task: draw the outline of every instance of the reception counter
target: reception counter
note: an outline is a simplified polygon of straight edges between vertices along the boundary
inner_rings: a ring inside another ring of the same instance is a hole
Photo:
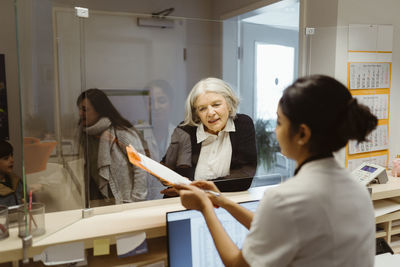
[[[87,218],[82,218],[82,210],[74,210],[49,213],[45,214],[46,228],[46,234],[33,239],[33,245],[26,250],[32,264],[32,258],[47,248],[52,246],[77,242],[83,242],[89,266],[104,266],[132,264],[139,266],[162,261],[167,265],[166,213],[171,211],[184,210],[179,198],[164,199],[119,205],[92,208],[93,215]],[[396,252],[400,252],[396,244],[392,243],[392,236],[398,235],[400,231],[396,223],[400,221],[400,198],[400,178],[389,177],[389,183],[380,185],[376,184],[370,186],[372,192],[371,196],[377,213],[381,201],[393,200],[398,207],[381,216],[377,214],[376,223],[383,229],[376,232],[376,237],[384,237]],[[142,232],[146,233],[148,252],[144,254],[123,258],[118,258],[115,250],[116,238],[120,236],[137,234]],[[10,228],[10,237],[0,241],[0,262],[13,262],[17,267],[17,261],[23,259],[22,241],[18,236],[17,228]],[[223,193],[235,202],[260,199],[265,191],[272,186],[251,188],[247,191],[232,193]],[[102,256],[93,256],[94,240],[107,239],[111,247],[110,255]]]
[[[110,266],[105,263],[110,260],[115,265],[129,263],[134,263],[139,266],[148,263],[167,260],[166,237],[166,218],[165,214],[170,211],[181,210],[185,208],[180,204],[180,198],[172,198],[168,199],[158,200],[94,208],[92,216],[81,219],[82,210],[76,210],[48,213],[45,218],[47,234],[45,236],[34,238],[32,246],[27,249],[27,257],[32,258],[36,255],[41,254],[43,250],[50,246],[84,241],[84,248],[89,250],[93,248],[93,241],[100,239],[109,239],[110,246],[116,243],[116,237],[123,235],[145,232],[147,237],[148,253],[127,258],[119,259],[113,255],[94,257],[88,253],[87,257],[90,265],[101,258],[101,262],[95,266]],[[7,239],[0,241],[0,262],[14,262],[23,259],[22,241],[18,236],[18,230],[15,228],[10,228],[10,235]],[[225,193],[228,197],[237,202],[259,199],[267,187],[250,188],[248,191],[232,193]]]

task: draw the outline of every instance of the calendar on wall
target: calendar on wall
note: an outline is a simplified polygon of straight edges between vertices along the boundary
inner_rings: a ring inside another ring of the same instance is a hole
[[[363,162],[368,162],[380,165],[386,168],[387,166],[389,151],[389,111],[391,79],[392,59],[393,25],[377,25],[351,24],[349,27],[348,60],[347,67],[347,86],[353,96],[360,103],[368,106],[371,111],[378,119],[378,125],[376,129],[369,134],[365,142],[350,141],[347,146],[346,153],[346,166],[351,170],[355,169]]]

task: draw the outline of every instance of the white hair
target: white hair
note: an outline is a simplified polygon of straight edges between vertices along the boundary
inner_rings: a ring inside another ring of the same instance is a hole
[[[237,108],[239,103],[239,99],[238,99],[230,85],[221,79],[209,77],[201,80],[195,84],[188,96],[186,100],[185,107],[185,117],[182,126],[187,125],[194,126],[198,126],[200,123],[200,119],[197,114],[196,110],[195,103],[199,95],[206,92],[216,93],[223,96],[228,106],[229,113],[229,117],[234,118],[236,115]]]

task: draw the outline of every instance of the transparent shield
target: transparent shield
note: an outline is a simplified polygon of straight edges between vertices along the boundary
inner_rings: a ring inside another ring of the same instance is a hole
[[[19,61],[21,94],[23,145],[27,199],[45,204],[46,219],[63,211],[73,212],[68,218],[51,226],[45,235],[35,237],[35,241],[81,218],[81,210],[93,207],[160,199],[164,197],[160,191],[166,188],[158,180],[134,167],[127,160],[125,148],[129,143],[156,161],[161,161],[171,143],[171,135],[176,127],[184,118],[186,97],[196,83],[205,77],[215,77],[227,80],[242,101],[238,112],[249,115],[255,122],[258,115],[251,108],[260,105],[253,101],[258,93],[255,80],[257,68],[249,68],[248,77],[238,77],[238,70],[246,69],[242,62],[247,58],[246,50],[240,52],[235,46],[225,47],[240,40],[238,30],[243,29],[235,18],[225,21],[212,19],[212,14],[194,15],[179,11],[162,17],[155,17],[148,13],[144,13],[137,3],[126,5],[118,1],[111,5],[91,4],[88,17],[82,17],[70,2],[58,0],[16,0]],[[289,172],[291,167],[286,158],[276,154],[276,165]],[[295,74],[297,70],[296,47],[293,53],[294,61],[290,71]],[[279,178],[284,174],[265,173],[261,175],[274,175]],[[297,29],[287,33],[298,35]],[[253,86],[247,85],[250,76]]]

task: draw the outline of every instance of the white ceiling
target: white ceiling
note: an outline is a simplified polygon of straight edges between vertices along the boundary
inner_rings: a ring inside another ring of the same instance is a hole
[[[255,10],[245,14],[241,15],[241,20],[245,22],[259,24],[267,25],[275,27],[286,28],[299,28],[299,0],[285,0],[256,10]]]

